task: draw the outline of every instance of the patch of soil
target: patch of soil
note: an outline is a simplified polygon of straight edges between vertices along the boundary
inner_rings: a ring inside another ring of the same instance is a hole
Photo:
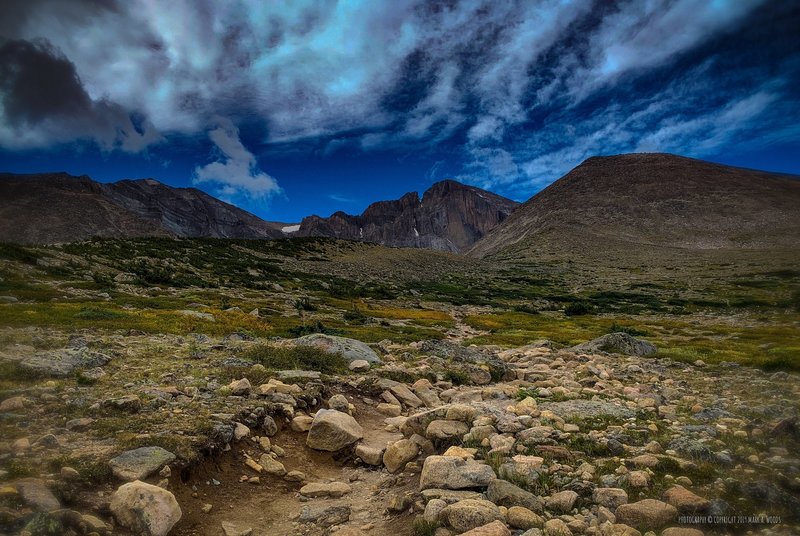
[[[372,535],[410,536],[413,516],[407,513],[391,516],[384,513],[391,498],[395,494],[418,489],[418,476],[397,478],[380,469],[356,464],[351,456],[342,459],[331,453],[314,451],[305,446],[306,433],[296,433],[285,427],[270,441],[286,450],[286,456],[278,459],[289,471],[298,470],[306,474],[306,483],[335,480],[350,483],[354,491],[338,499],[306,499],[297,493],[304,483],[287,482],[283,477],[259,475],[244,465],[244,452],[257,461],[262,453],[259,447],[248,439],[233,445],[230,451],[222,453],[172,477],[170,487],[182,508],[183,516],[171,533],[175,536],[218,536],[222,533],[222,522],[229,522],[240,528],[253,528],[252,536],[321,535],[329,534],[325,528],[299,524],[294,519],[305,505],[350,505],[352,510],[348,526],[363,527]],[[364,429],[365,441],[373,446],[401,438],[400,434],[385,432],[383,421],[385,417],[366,404],[354,399],[357,409],[355,417]],[[260,477],[260,485],[239,481],[243,475]],[[205,503],[213,505],[209,514],[201,511]]]

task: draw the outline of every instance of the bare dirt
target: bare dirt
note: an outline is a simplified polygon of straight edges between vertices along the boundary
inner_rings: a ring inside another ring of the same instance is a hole
[[[355,464],[353,456],[338,460],[332,453],[315,451],[305,446],[305,433],[294,432],[286,427],[271,439],[272,443],[285,449],[287,455],[278,459],[290,471],[296,470],[305,473],[306,481],[294,483],[277,476],[259,475],[245,466],[245,452],[256,460],[262,455],[258,445],[248,440],[237,443],[231,449],[172,476],[170,487],[182,508],[183,516],[172,532],[175,536],[216,536],[223,534],[222,523],[227,522],[242,530],[252,528],[252,536],[307,535],[327,534],[326,528],[300,524],[296,520],[304,505],[351,505],[349,526],[365,528],[370,534],[404,536],[411,535],[411,514],[389,516],[385,512],[392,496],[399,492],[418,489],[418,477],[394,477],[376,467]],[[402,437],[399,433],[386,432],[384,422],[385,417],[353,396],[351,400],[356,406],[355,417],[364,429],[365,443],[372,446],[383,446]],[[349,483],[354,490],[341,498],[305,498],[297,492],[305,483],[338,481]],[[239,481],[242,476],[260,476],[260,484]],[[205,513],[202,509],[205,504],[212,504],[211,512]]]

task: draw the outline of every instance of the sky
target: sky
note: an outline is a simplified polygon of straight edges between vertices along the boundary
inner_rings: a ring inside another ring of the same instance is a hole
[[[190,0],[3,0],[0,4],[0,170],[21,173],[63,171],[104,181],[151,177],[173,186],[198,188],[270,220],[296,222],[308,214],[359,213],[372,201],[395,198],[450,177],[523,202],[590,156],[637,152],[668,152],[739,166],[800,174],[800,3],[790,0],[467,0],[459,1],[361,0],[231,1]]]

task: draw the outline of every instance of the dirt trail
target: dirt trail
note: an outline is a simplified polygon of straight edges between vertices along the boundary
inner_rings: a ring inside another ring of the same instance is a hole
[[[346,526],[366,528],[369,535],[410,536],[411,519],[408,514],[388,516],[384,513],[393,494],[417,488],[418,477],[400,480],[376,468],[356,464],[351,460],[336,461],[331,453],[313,451],[305,446],[305,433],[296,433],[286,427],[272,438],[272,443],[285,449],[286,456],[278,459],[288,471],[299,470],[307,475],[304,483],[289,482],[282,477],[260,475],[260,485],[239,481],[242,475],[253,476],[257,475],[244,465],[244,451],[257,460],[262,453],[257,445],[248,440],[240,442],[231,450],[206,461],[191,470],[185,483],[178,474],[172,477],[171,488],[183,510],[183,517],[172,533],[176,536],[218,536],[223,533],[222,522],[228,522],[241,529],[253,528],[252,536],[318,535],[327,534],[326,529],[299,524],[295,519],[305,505],[351,505],[351,517]],[[355,416],[364,429],[365,443],[374,446],[385,446],[386,442],[400,439],[402,434],[385,432],[384,416],[354,397],[357,410]],[[354,491],[338,499],[316,498],[307,500],[297,492],[305,483],[335,481],[350,483]],[[209,514],[202,511],[204,504],[212,504]]]
[[[469,308],[452,309],[450,313],[454,321],[454,327],[449,330],[445,333],[448,341],[459,344],[463,343],[466,340],[475,337],[490,334],[486,331],[477,329],[470,326],[464,322],[464,318],[469,315],[480,314],[480,311]]]

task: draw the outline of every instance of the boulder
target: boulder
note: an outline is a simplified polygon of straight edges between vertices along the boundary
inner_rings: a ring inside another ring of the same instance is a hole
[[[675,521],[678,513],[677,509],[673,506],[664,502],[652,499],[645,499],[634,503],[630,503],[621,505],[616,509],[615,514],[617,518],[617,522],[641,529],[649,530],[658,528]]]
[[[533,528],[541,528],[544,524],[544,520],[534,512],[524,507],[518,506],[513,506],[507,509],[506,518],[508,523],[512,528],[526,530]]]
[[[17,491],[25,503],[37,511],[46,512],[51,512],[61,508],[59,501],[46,485],[43,480],[36,478],[24,478],[16,482]]]
[[[546,508],[557,513],[564,514],[571,511],[578,497],[577,493],[569,490],[556,493],[546,499]]]
[[[470,460],[465,460],[456,457],[440,456],[429,456],[425,460],[420,478],[420,489],[437,488],[456,490],[488,486],[492,482],[496,480],[496,475],[490,466]]]
[[[330,409],[350,414],[350,403],[344,395],[340,394],[337,394],[330,397],[328,401],[328,405],[329,409]]]
[[[424,405],[423,401],[416,395],[404,384],[398,384],[391,387],[390,391],[400,402],[408,407],[417,408]]]
[[[665,529],[661,532],[661,536],[704,536],[704,534],[701,530],[693,528],[685,527],[673,527]]]
[[[126,451],[110,460],[108,465],[112,468],[112,473],[119,479],[127,481],[142,480],[158,471],[164,466],[175,460],[175,455],[168,451],[158,446],[149,446]]]
[[[129,529],[136,534],[144,534],[148,536],[166,536],[172,528],[181,518],[182,512],[173,494],[165,489],[139,481],[123,484],[113,495],[110,504],[110,509],[119,524]]]
[[[389,472],[394,473],[403,470],[407,463],[416,459],[419,453],[419,448],[417,444],[408,439],[402,439],[393,443],[387,447],[383,456],[383,462]]]
[[[619,506],[628,502],[628,496],[626,491],[620,488],[597,488],[593,491],[592,500],[599,505],[607,508],[613,512]]]
[[[501,521],[497,520],[487,524],[473,529],[463,533],[461,536],[511,536],[511,532]]]
[[[377,353],[364,343],[354,339],[322,334],[310,334],[294,340],[294,344],[298,346],[311,346],[332,354],[339,353],[350,362],[361,361],[365,361],[369,363],[380,363],[382,362]]]
[[[361,459],[366,465],[378,466],[382,464],[385,450],[380,448],[372,447],[362,444],[358,444],[355,449],[355,455]]]
[[[521,506],[541,515],[544,511],[540,499],[533,494],[511,483],[504,480],[497,479],[491,482],[488,487],[486,493],[487,499],[500,506],[504,506],[508,508],[515,506]]]
[[[679,485],[675,485],[664,493],[663,497],[666,502],[674,507],[682,514],[693,514],[705,512],[710,507],[710,501],[693,493],[684,487]]]
[[[463,421],[447,420],[433,420],[428,426],[424,436],[433,441],[451,441],[455,439],[460,440],[463,436],[469,432],[469,427]]]
[[[569,348],[570,351],[577,353],[593,353],[604,352],[643,357],[649,356],[653,354],[657,351],[656,347],[652,344],[641,339],[637,339],[626,333],[622,332],[616,332],[607,334],[582,344]]]
[[[363,429],[353,417],[340,411],[322,409],[317,412],[312,423],[305,442],[309,448],[326,451],[338,451],[354,443],[363,438]]]
[[[485,525],[501,518],[500,510],[496,505],[489,501],[477,499],[466,499],[450,505],[444,508],[439,515],[439,520],[444,523],[455,529],[459,534]]]
[[[258,464],[262,467],[262,471],[268,475],[277,476],[283,476],[287,474],[287,471],[284,465],[268,454],[263,454],[260,458]]]
[[[544,525],[544,532],[545,536],[572,536],[572,532],[564,521],[557,518],[548,520]]]

